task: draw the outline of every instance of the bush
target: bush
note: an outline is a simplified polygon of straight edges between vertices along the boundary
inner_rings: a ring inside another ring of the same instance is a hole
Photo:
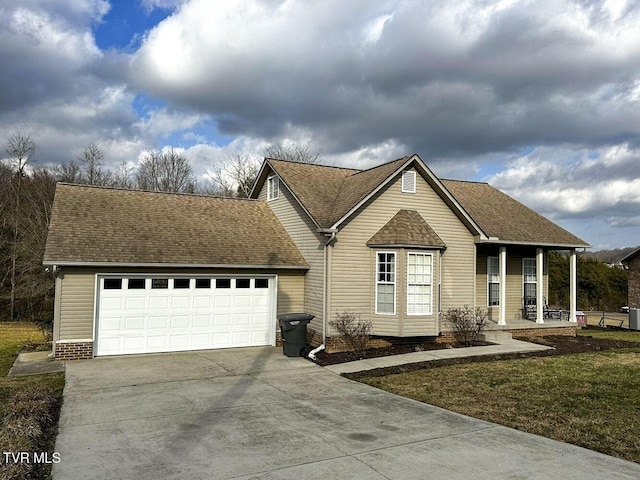
[[[464,345],[471,346],[475,344],[479,335],[483,332],[486,327],[486,322],[487,316],[485,311],[479,307],[472,309],[466,305],[462,308],[455,308],[447,310],[444,316],[445,324],[450,327],[454,336],[456,343]]]
[[[349,348],[358,355],[362,355],[365,351],[368,345],[373,325],[371,320],[362,320],[360,314],[346,311],[341,313],[336,312],[337,319],[328,323],[338,331]]]

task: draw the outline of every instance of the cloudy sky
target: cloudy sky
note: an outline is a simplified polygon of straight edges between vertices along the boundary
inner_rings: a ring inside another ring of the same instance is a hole
[[[99,142],[111,167],[127,161],[134,166],[145,151],[173,146],[184,150],[199,176],[234,152],[259,155],[268,144],[308,144],[321,152],[321,163],[364,169],[415,152],[441,177],[489,182],[572,231],[598,249],[640,245],[640,1],[547,0],[533,1],[283,0],[3,0],[0,9],[0,141],[15,132],[31,133],[38,146],[34,164],[51,165],[75,158],[88,143]]]

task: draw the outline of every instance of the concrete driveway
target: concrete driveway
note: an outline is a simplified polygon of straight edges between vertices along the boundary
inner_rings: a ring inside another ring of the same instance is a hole
[[[287,358],[276,348],[241,349],[107,358],[68,362],[64,402],[56,446],[62,460],[52,468],[54,480],[95,479],[216,479],[224,478],[367,479],[575,479],[640,478],[640,465],[467,417],[352,382],[302,359]]]

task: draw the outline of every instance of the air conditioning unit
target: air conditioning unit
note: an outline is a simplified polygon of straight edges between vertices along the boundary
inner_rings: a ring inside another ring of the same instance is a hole
[[[639,331],[640,329],[640,309],[635,308],[631,308],[629,312],[629,329]]]

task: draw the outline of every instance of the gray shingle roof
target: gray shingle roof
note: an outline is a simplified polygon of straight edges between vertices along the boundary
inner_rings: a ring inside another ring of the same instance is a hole
[[[307,268],[306,262],[269,207],[263,202],[192,195],[59,184],[56,191],[44,257],[45,264],[88,263],[203,265],[216,265]]]
[[[404,157],[364,171],[359,170],[300,163],[271,159],[267,161],[311,215],[316,223],[323,228],[329,228],[374,190],[409,158]]]
[[[584,247],[589,247],[590,245],[561,227],[492,186],[486,183],[449,180],[442,180],[443,184],[472,218],[489,237],[496,237],[501,241],[550,245]]]
[[[268,163],[310,214],[314,221],[322,228],[329,228],[344,216],[377,188],[411,158],[404,157],[368,170],[357,170],[299,163],[279,160],[267,159]],[[441,182],[466,213],[487,236],[497,238],[502,242],[524,243],[568,247],[588,247],[589,244],[497,189],[485,183],[468,182],[452,180],[441,180]],[[447,193],[439,191],[443,198]],[[446,200],[454,208],[450,201]]]
[[[423,218],[418,211],[412,210],[401,210],[375,234],[367,243],[368,246],[389,246],[393,245],[404,246],[415,246],[426,247],[445,248],[446,246],[442,240]]]

